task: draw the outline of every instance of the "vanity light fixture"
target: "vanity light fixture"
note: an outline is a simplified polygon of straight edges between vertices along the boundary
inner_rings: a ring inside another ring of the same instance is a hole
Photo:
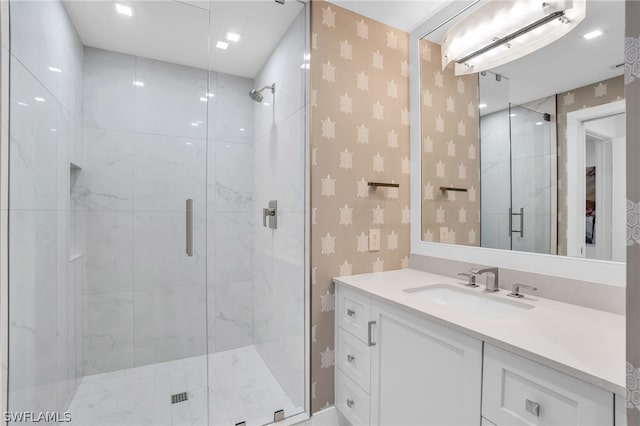
[[[502,65],[527,55],[557,40],[575,28],[586,17],[586,0],[519,0],[508,1],[498,0],[489,0],[468,14],[450,28],[445,34],[442,40],[442,63],[443,69],[453,61],[455,65],[455,75],[461,75],[476,73]]]
[[[220,49],[225,50],[227,49],[229,44],[226,42],[222,41],[218,41],[216,45],[216,47]]]
[[[602,30],[598,29],[595,30],[590,32],[589,32],[583,35],[583,36],[586,40],[590,40],[598,37],[604,34]]]
[[[231,32],[227,32],[226,37],[227,40],[233,42],[238,42],[240,39],[240,35],[236,33]]]
[[[131,17],[133,16],[133,7],[124,5],[119,3],[115,3],[116,12],[119,14]]]

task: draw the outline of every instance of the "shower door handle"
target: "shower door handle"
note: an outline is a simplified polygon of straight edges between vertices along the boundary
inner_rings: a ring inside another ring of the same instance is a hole
[[[509,208],[509,236],[511,237],[513,232],[516,232],[520,234],[520,238],[524,236],[524,209],[520,207],[520,212],[518,213],[513,213],[512,208]],[[518,230],[513,230],[513,216],[515,215],[520,217],[520,229]]]
[[[193,199],[187,199],[186,202],[186,253],[189,257],[193,256]]]

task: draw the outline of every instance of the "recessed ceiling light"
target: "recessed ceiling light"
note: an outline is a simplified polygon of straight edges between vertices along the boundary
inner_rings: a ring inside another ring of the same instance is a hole
[[[271,104],[267,102],[263,102],[264,107],[265,106],[269,106]]]
[[[483,109],[481,108],[485,108],[489,105],[482,103],[478,105],[478,108]]]
[[[49,66],[48,68],[51,72],[55,72],[60,73],[61,71],[61,69],[56,67]]]
[[[34,99],[39,102],[45,102],[45,99],[41,97],[35,97]]]
[[[227,32],[226,37],[227,40],[230,41],[234,42],[238,42],[240,38],[240,35],[236,33],[231,32]]]
[[[142,87],[144,86],[144,82],[140,81],[133,81],[133,85],[137,86]]]
[[[592,31],[585,34],[583,36],[585,39],[590,40],[598,37],[602,35],[603,35],[603,31],[599,29]]]
[[[118,14],[121,14],[129,17],[133,16],[133,8],[119,3],[115,3],[115,7]]]
[[[543,124],[543,122],[537,122],[534,124],[538,126]]]
[[[16,103],[20,106],[24,106],[24,107],[28,106],[28,104],[23,102],[18,102]]]
[[[244,132],[245,130],[245,128],[240,128],[239,131]]]
[[[220,49],[225,50],[228,48],[228,43],[223,41],[218,41],[216,45],[216,47]]]
[[[215,96],[215,94],[213,93],[206,93],[206,96],[210,98],[216,97]]]
[[[200,97],[199,99],[201,100],[199,101],[206,102],[209,100],[205,97]]]
[[[511,117],[514,117],[518,115],[514,113],[512,113],[508,115]]]
[[[200,125],[196,122],[192,122],[191,124],[193,127],[197,127]]]
[[[52,132],[56,132],[59,130],[55,128],[50,128],[52,129],[48,129]]]

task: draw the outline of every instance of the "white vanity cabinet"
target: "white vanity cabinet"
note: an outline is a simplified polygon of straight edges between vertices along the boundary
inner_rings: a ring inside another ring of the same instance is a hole
[[[595,426],[614,425],[614,395],[611,393],[570,376],[489,344],[485,343],[484,352],[482,416],[498,426],[515,425],[590,425]]]
[[[495,346],[414,312],[345,285],[337,284],[336,292],[336,406],[351,424],[400,425],[550,426],[554,425],[573,426],[609,426],[624,426],[623,412],[617,399],[614,416],[614,394],[562,372]]]
[[[336,407],[353,424],[398,425],[480,425],[480,415],[482,359],[482,342],[409,313],[390,304],[374,301],[365,295],[337,285],[336,294]]]

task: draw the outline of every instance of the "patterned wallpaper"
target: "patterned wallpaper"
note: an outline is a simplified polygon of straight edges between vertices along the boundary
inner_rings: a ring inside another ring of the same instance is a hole
[[[557,95],[557,108],[558,174],[558,248],[557,254],[567,256],[567,225],[566,221],[567,209],[567,190],[566,186],[567,178],[566,150],[567,144],[567,138],[566,115],[571,112],[624,99],[625,95],[624,78],[621,76],[595,83],[562,93]]]
[[[480,242],[480,176],[479,115],[478,107],[479,95],[479,85],[478,74],[455,77],[453,62],[443,71],[442,66],[440,45],[422,38],[420,45],[421,49],[421,102],[423,150],[422,159],[422,234],[425,241],[444,242],[477,246]],[[465,188],[468,192],[440,191],[440,186]],[[443,227],[448,229],[443,236],[440,231]]]
[[[626,310],[627,356],[626,374],[627,394],[626,403],[628,416],[627,425],[640,425],[640,334],[638,328],[640,320],[640,169],[637,165],[640,160],[640,122],[637,118],[640,113],[640,22],[637,18],[640,14],[640,2],[627,0],[626,5],[625,74],[627,116],[636,118],[626,120],[627,132],[627,149],[626,153],[627,163],[627,268]]]
[[[409,185],[408,34],[323,1],[312,1],[311,110],[311,264],[312,268],[311,321],[312,325],[311,370],[312,391],[311,408],[314,413],[334,402],[334,290],[331,277],[388,270],[409,266]],[[381,251],[368,252],[368,233],[369,229],[381,229]],[[369,189],[368,181],[396,182],[401,187]]]

